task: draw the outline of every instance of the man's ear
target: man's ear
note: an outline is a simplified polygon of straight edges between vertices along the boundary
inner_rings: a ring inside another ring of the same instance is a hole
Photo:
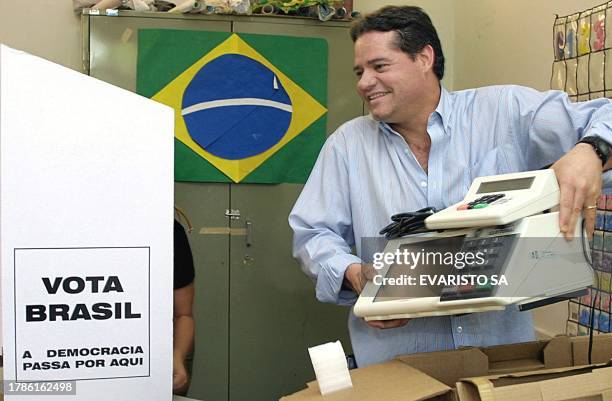
[[[433,47],[430,45],[425,45],[421,51],[417,55],[417,59],[422,66],[424,71],[431,70],[433,69],[433,65],[435,61],[435,53]]]

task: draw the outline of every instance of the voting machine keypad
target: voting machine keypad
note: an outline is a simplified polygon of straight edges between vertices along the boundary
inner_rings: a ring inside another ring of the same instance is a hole
[[[457,207],[457,210],[461,210],[480,209],[487,207],[492,203],[506,196],[503,192],[498,194],[491,194],[483,196],[477,199],[466,204],[463,204]]]
[[[475,298],[489,297],[493,295],[495,289],[491,282],[491,276],[498,276],[502,274],[506,259],[508,258],[518,235],[504,235],[484,238],[466,238],[460,252],[470,253],[476,255],[479,251],[481,257],[472,263],[466,265],[462,268],[455,267],[452,271],[451,275],[481,276],[480,283],[474,282],[474,283],[458,285],[450,285],[443,288],[440,294],[440,301],[446,301]],[[483,276],[487,278],[486,283],[482,283]]]

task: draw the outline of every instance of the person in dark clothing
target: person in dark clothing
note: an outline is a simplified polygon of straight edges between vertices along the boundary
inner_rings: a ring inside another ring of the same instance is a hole
[[[173,323],[174,333],[173,356],[173,391],[178,394],[182,394],[186,392],[189,382],[189,373],[186,366],[186,358],[193,348],[194,338],[194,328],[193,309],[195,269],[191,249],[184,228],[175,218],[174,223],[174,290]]]

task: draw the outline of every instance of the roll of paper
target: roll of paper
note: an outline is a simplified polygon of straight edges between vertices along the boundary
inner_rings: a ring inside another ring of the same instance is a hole
[[[201,1],[197,1],[197,4],[188,12],[191,14],[198,14],[202,13],[205,9],[206,8],[204,3]]]
[[[343,7],[341,7],[335,10],[335,17],[338,18],[345,18],[347,15],[347,9]]]
[[[317,7],[319,20],[324,22],[330,20],[335,14],[335,8],[330,6],[326,4],[319,4]]]
[[[90,8],[96,4],[97,0],[73,0],[73,7],[75,12],[80,12],[82,9],[86,8]]]
[[[276,13],[275,12],[275,7],[271,4],[265,4],[261,9],[261,13],[267,15]]]
[[[129,8],[136,11],[141,12],[151,11],[154,9],[150,6],[152,6],[153,2],[149,0],[150,1],[140,0],[128,0],[126,4],[125,5]]]
[[[175,7],[168,11],[168,12],[173,13],[186,13],[198,7],[198,2],[194,0],[185,0],[185,1],[177,3]]]
[[[122,4],[122,0],[101,0],[92,7],[92,9],[104,10],[109,9],[114,9],[118,7]]]
[[[348,388],[352,388],[352,383],[345,355],[340,341],[336,341],[309,348],[309,353],[321,394],[324,395],[340,390]]]

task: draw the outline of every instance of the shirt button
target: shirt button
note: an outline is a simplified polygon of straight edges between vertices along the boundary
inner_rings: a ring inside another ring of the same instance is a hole
[[[407,155],[410,151],[409,148],[405,148],[407,149],[404,149],[404,151]]]
[[[425,181],[421,181],[420,185],[422,186],[420,187],[427,187],[427,182]]]
[[[457,332],[460,333],[462,333],[462,326],[458,326],[457,328]]]

